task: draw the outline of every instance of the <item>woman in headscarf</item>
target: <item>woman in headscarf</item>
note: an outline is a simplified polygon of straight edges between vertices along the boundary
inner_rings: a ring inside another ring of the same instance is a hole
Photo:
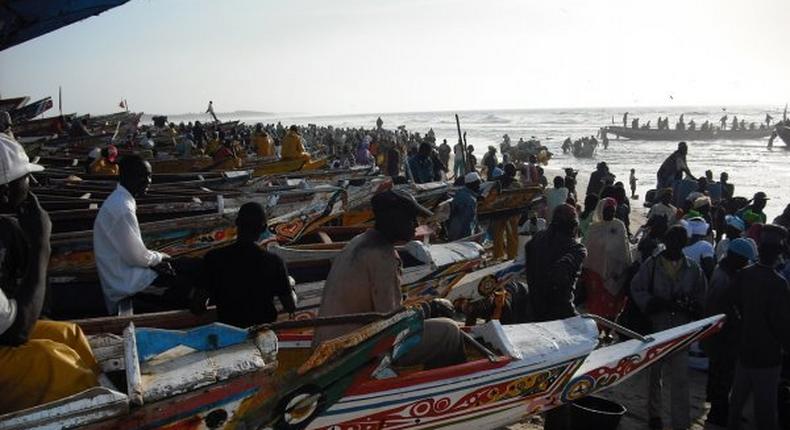
[[[373,165],[374,159],[370,151],[370,147],[371,137],[366,135],[363,138],[358,145],[357,150],[355,155],[355,159],[356,165]]]
[[[620,220],[615,218],[615,212],[617,208],[617,201],[613,198],[604,198],[599,202],[589,228],[583,242],[588,251],[588,255],[583,264],[582,282],[587,292],[587,307],[589,312],[613,320],[620,312],[624,304],[625,295],[624,288],[628,271],[632,263],[632,257],[625,225]]]

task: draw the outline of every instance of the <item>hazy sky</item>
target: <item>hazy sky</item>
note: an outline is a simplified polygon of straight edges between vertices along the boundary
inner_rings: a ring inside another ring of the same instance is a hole
[[[675,0],[652,2],[637,0],[281,0],[132,0],[127,4],[0,53],[0,93],[3,97],[22,95],[57,97],[58,85],[63,87],[64,111],[99,113],[116,111],[119,100],[126,97],[132,110],[153,113],[200,112],[211,98],[218,112],[244,109],[277,112],[334,113],[599,106],[783,104],[790,98],[790,0]]]

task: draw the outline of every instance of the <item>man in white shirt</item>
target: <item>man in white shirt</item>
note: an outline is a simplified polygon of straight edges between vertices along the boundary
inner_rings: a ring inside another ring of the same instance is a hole
[[[159,302],[163,309],[185,307],[189,304],[181,298],[186,295],[176,290],[169,281],[175,276],[175,272],[168,261],[170,257],[166,254],[148,249],[143,242],[136,214],[136,202],[134,198],[145,194],[151,183],[151,165],[137,155],[130,155],[123,158],[120,163],[119,184],[102,205],[95,221],[93,232],[94,252],[99,276],[108,312],[112,314],[117,313],[118,303],[123,299],[137,295],[155,284],[160,287],[166,287],[168,291],[152,289],[145,291],[144,296],[148,301]],[[144,310],[161,310],[157,305]],[[159,296],[160,300],[152,299],[152,296]]]

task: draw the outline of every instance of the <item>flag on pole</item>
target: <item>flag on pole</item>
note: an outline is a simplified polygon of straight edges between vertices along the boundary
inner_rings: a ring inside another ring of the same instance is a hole
[[[122,99],[119,104],[119,107],[123,109],[127,109],[126,103],[125,99]]]

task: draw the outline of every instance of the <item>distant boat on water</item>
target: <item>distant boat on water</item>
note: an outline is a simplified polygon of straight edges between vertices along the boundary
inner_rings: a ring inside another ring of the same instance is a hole
[[[680,141],[684,140],[688,141],[711,140],[750,140],[766,138],[771,135],[772,131],[770,128],[765,128],[738,130],[722,130],[718,129],[710,130],[686,130],[629,128],[618,126],[610,126],[602,128],[602,132],[629,139],[640,140],[663,141]]]

